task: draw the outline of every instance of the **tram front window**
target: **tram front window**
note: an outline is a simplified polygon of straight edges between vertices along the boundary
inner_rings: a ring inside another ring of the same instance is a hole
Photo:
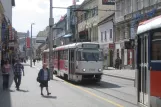
[[[154,60],[161,60],[161,32],[155,32],[152,37],[152,54],[151,59]]]
[[[101,61],[102,59],[102,55],[100,51],[90,51],[92,52],[88,51],[79,51],[77,54],[78,58],[77,56],[77,60],[84,61]]]

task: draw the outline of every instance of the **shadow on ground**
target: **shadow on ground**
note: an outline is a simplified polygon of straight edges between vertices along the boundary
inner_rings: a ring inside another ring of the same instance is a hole
[[[79,84],[79,85],[84,87],[93,88],[121,88],[121,86],[107,82],[103,81],[97,83],[90,81],[85,81]]]
[[[0,82],[1,80],[0,85],[0,107],[12,107],[11,98],[10,92],[11,93],[16,91],[10,89],[3,91],[2,88],[3,90],[2,83],[2,76],[0,76]],[[10,75],[9,85],[9,89],[10,88],[13,82],[14,78],[12,72]]]
[[[57,96],[41,96],[44,98],[56,99],[57,99]]]

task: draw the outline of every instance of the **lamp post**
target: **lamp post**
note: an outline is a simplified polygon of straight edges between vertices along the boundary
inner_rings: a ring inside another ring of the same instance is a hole
[[[35,23],[31,23],[31,34],[30,47],[30,67],[32,67],[32,26],[36,24]]]
[[[52,7],[53,3],[52,5],[53,1],[51,0],[50,1],[50,12],[49,25],[50,30],[49,31],[49,65],[50,75],[50,79],[53,79],[53,53],[52,55],[53,51],[53,31],[52,33],[53,29],[54,20],[53,15],[53,9],[52,11],[53,5]]]

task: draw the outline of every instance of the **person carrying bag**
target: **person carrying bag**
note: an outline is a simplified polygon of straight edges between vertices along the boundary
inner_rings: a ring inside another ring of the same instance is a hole
[[[48,81],[50,81],[50,73],[48,67],[47,69],[47,64],[43,64],[43,68],[41,69],[40,70],[38,74],[37,81],[38,82],[40,83],[41,93],[42,96],[44,96],[43,92],[43,88],[46,87],[47,95],[48,95],[52,94],[49,92],[48,85]]]

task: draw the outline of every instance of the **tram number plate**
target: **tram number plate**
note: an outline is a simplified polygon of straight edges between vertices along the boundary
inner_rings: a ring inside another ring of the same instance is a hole
[[[95,71],[95,69],[89,69],[89,71]]]

